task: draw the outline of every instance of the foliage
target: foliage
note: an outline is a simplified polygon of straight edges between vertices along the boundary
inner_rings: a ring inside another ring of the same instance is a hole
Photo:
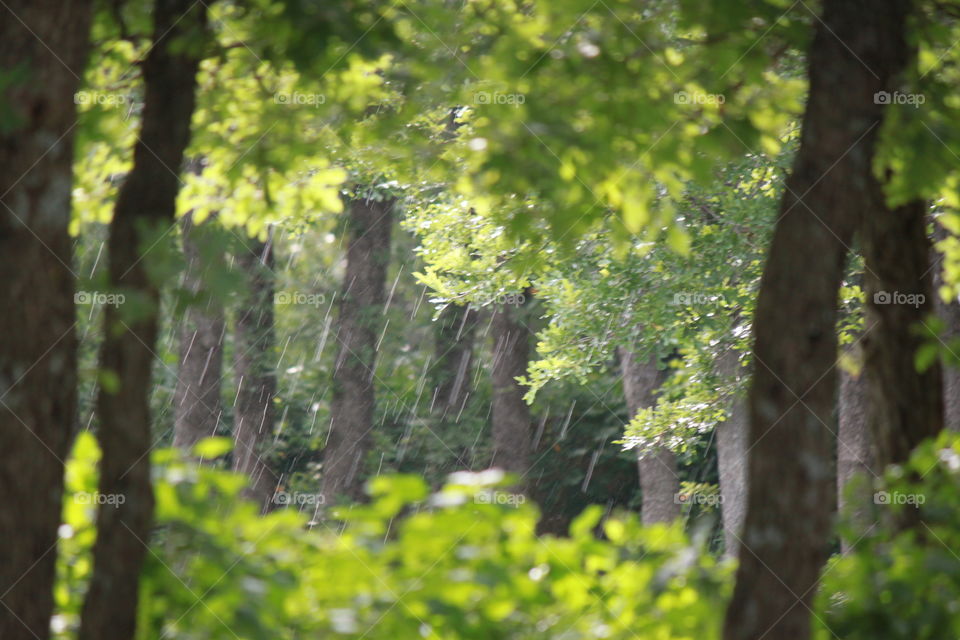
[[[877,486],[872,505],[868,505],[868,517],[866,522],[848,521],[840,530],[854,545],[850,554],[833,558],[825,570],[819,606],[823,613],[818,637],[856,640],[882,637],[894,640],[931,640],[957,636],[960,632],[960,562],[956,552],[960,545],[960,436],[945,431],[937,439],[924,442],[904,465],[889,468]]]
[[[501,488],[510,481],[497,472],[454,474],[442,490],[431,495],[422,479],[412,476],[381,476],[370,483],[372,503],[331,513],[338,520],[308,519],[290,507],[262,517],[238,496],[244,480],[237,475],[182,459],[171,450],[155,452],[157,526],[141,585],[140,638],[197,638],[330,637],[523,638],[636,638],[715,638],[730,572],[683,535],[678,526],[641,527],[635,514],[604,515],[603,507],[590,507],[572,524],[569,537],[535,536],[537,509]],[[83,496],[95,491],[98,451],[92,434],[80,435],[69,463],[66,528],[61,530],[57,625],[62,638],[75,626],[80,592],[89,573],[93,508]],[[224,453],[221,441],[201,442],[212,453]]]

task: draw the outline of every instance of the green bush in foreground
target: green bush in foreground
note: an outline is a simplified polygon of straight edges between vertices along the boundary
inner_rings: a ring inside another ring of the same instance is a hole
[[[573,524],[568,538],[535,536],[536,510],[502,488],[504,480],[498,472],[454,474],[442,492],[431,495],[420,477],[383,475],[371,483],[372,502],[320,518],[308,499],[293,497],[291,506],[261,518],[239,495],[244,479],[234,474],[184,461],[170,450],[155,454],[157,524],[141,586],[140,639],[384,638],[577,638],[716,639],[729,586],[730,570],[686,538],[680,525],[643,528],[633,513],[605,518],[602,507],[589,507]],[[98,451],[92,435],[80,436],[70,462],[54,627],[65,638],[77,624],[83,587],[90,570],[89,551],[93,538],[94,501],[85,497],[95,492]],[[207,457],[224,453],[221,441],[202,442]]]
[[[870,506],[868,522],[846,527],[846,538],[856,541],[850,555],[834,558],[826,567],[818,605],[820,630],[819,637],[855,640],[941,640],[960,637],[960,434],[943,432],[936,440],[926,441],[915,451],[907,464],[888,468]]]
[[[499,472],[455,473],[442,491],[431,495],[422,479],[412,476],[382,476],[371,482],[371,503],[324,515],[308,496],[291,496],[290,505],[263,518],[239,496],[245,480],[236,474],[182,460],[173,450],[155,453],[157,524],[141,586],[139,637],[143,639],[423,638],[463,639],[588,638],[671,640],[717,638],[732,579],[731,565],[721,563],[674,526],[641,527],[635,514],[616,514],[605,519],[602,507],[589,507],[575,521],[567,538],[535,536],[536,509],[504,490]],[[945,434],[919,447],[908,464],[888,469],[871,510],[875,523],[844,531],[856,543],[850,555],[833,558],[826,568],[815,612],[818,638],[932,640],[960,637],[960,435]],[[76,628],[94,535],[95,493],[98,450],[92,435],[81,435],[68,466],[65,524],[62,528],[54,636],[68,638]],[[230,444],[215,438],[200,444],[207,459],[225,453]]]

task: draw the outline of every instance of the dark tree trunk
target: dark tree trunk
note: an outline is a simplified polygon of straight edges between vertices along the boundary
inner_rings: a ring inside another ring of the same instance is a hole
[[[0,66],[7,83],[0,83],[0,101],[6,111],[0,132],[0,231],[0,371],[0,485],[4,491],[0,511],[0,539],[3,550],[0,574],[0,638],[15,640],[48,638],[52,611],[57,535],[63,500],[63,466],[77,422],[77,372],[74,293],[71,242],[68,234],[76,110],[74,98],[86,60],[92,3],[81,1],[66,4],[49,0],[13,0],[0,9]],[[44,43],[56,43],[54,52]]]
[[[810,635],[810,605],[827,552],[833,499],[831,422],[836,391],[837,297],[847,250],[860,214],[875,205],[871,162],[884,108],[873,98],[878,91],[892,89],[893,79],[910,57],[904,36],[909,2],[892,0],[880,12],[869,0],[826,0],[809,53],[809,90],[800,147],[787,183],[759,291],[755,315],[754,373],[750,393],[750,444],[748,464],[748,508],[734,594],[727,611],[723,636],[727,640],[757,640],[764,637],[803,640]]]
[[[246,282],[246,294],[242,299],[236,320],[234,350],[234,370],[238,389],[234,414],[234,470],[251,477],[247,495],[260,504],[262,510],[266,510],[275,491],[278,479],[262,458],[265,453],[265,444],[274,432],[275,414],[273,401],[276,393],[275,363],[273,358],[274,338],[274,262],[272,233],[267,241],[247,240],[238,253],[237,262],[244,274]]]
[[[524,398],[525,390],[517,381],[518,377],[526,375],[529,357],[529,344],[531,332],[527,324],[523,304],[502,304],[493,312],[491,326],[493,346],[491,370],[492,394],[491,400],[493,453],[492,465],[519,476],[518,491],[525,486],[525,477],[530,469],[532,444],[532,424],[530,410]],[[520,300],[527,302],[529,296],[525,294]]]
[[[437,330],[435,336],[435,359],[433,364],[435,389],[432,404],[433,413],[441,420],[456,419],[463,409],[470,391],[469,380],[473,356],[473,347],[478,324],[478,312],[470,305],[459,305],[449,304],[441,313],[437,321]]]
[[[223,348],[225,325],[223,308],[217,299],[210,296],[191,305],[186,309],[179,331],[179,365],[174,396],[174,446],[188,453],[200,439],[215,435],[222,414],[221,395]],[[207,273],[210,265],[205,263],[209,251],[202,250],[210,235],[208,225],[195,226],[190,213],[182,219],[182,240],[184,257],[186,263],[183,288],[194,296],[201,296],[210,288]]]
[[[870,185],[874,203],[863,218],[861,237],[865,261],[866,321],[869,328],[863,341],[867,387],[867,417],[876,447],[878,467],[906,461],[910,453],[923,439],[936,435],[943,427],[943,382],[939,361],[920,373],[914,365],[915,354],[925,338],[917,331],[934,311],[934,296],[931,263],[932,248],[926,231],[927,207],[926,202],[915,202],[893,209],[886,207],[881,185],[875,180]]]
[[[858,529],[865,531],[870,524],[871,503],[873,499],[872,482],[875,475],[875,458],[872,441],[867,419],[867,392],[866,373],[862,369],[857,375],[841,369],[838,396],[837,468],[837,504],[841,516],[852,517]],[[840,543],[844,554],[848,552],[853,541],[844,539]]]
[[[333,394],[330,431],[324,453],[322,494],[328,505],[340,494],[355,499],[363,499],[364,459],[369,450],[375,409],[374,376],[378,331],[382,325],[386,274],[390,253],[394,200],[377,200],[357,199],[348,204],[348,237],[347,262],[340,303],[337,333],[338,352],[333,375]]]
[[[716,427],[716,438],[720,492],[722,500],[722,518],[724,531],[725,553],[732,557],[738,557],[746,512],[747,500],[748,407],[745,397],[735,391],[728,399],[728,418]],[[731,348],[718,359],[718,373],[725,378],[735,389],[737,381],[743,373],[738,352]]]
[[[676,472],[676,455],[666,447],[655,447],[645,451],[638,451],[638,469],[642,500],[642,520],[645,525],[672,521],[680,516],[680,502],[676,499],[680,489],[678,476]],[[640,410],[655,406],[658,390],[665,378],[655,357],[641,358],[628,349],[619,348],[624,392],[631,420]]]
[[[100,368],[115,374],[116,389],[102,384],[98,396],[99,438],[103,454],[100,472],[100,494],[123,497],[123,505],[102,505],[99,511],[92,575],[82,612],[79,640],[125,639],[134,637],[141,565],[149,542],[154,503],[150,475],[150,385],[159,310],[159,285],[148,272],[149,250],[174,223],[175,204],[180,182],[178,176],[189,140],[201,40],[206,26],[206,5],[188,0],[158,0],[154,8],[154,42],[143,66],[145,93],[140,136],[134,149],[134,164],[118,194],[109,239],[109,275],[111,284],[127,297],[126,305],[138,307],[128,314],[124,305],[107,307]]]

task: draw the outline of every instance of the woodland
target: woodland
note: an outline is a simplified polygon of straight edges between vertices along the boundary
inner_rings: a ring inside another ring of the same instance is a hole
[[[0,640],[606,639],[617,640],[956,640],[960,626],[960,1],[947,0],[0,0]]]

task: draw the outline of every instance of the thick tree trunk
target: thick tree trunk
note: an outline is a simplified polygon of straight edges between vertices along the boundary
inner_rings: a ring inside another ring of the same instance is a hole
[[[532,446],[532,421],[529,407],[524,399],[525,390],[517,381],[518,377],[526,375],[529,357],[529,344],[531,332],[527,325],[523,305],[503,304],[494,311],[491,324],[491,335],[493,343],[491,370],[492,396],[491,400],[493,453],[492,465],[519,476],[520,481],[515,487],[518,491],[525,486],[525,477],[530,469]],[[525,304],[529,297],[526,293],[523,298]]]
[[[892,89],[892,80],[909,57],[904,34],[909,2],[890,0],[880,12],[869,0],[826,0],[808,58],[810,86],[800,145],[786,188],[761,283],[754,321],[754,371],[750,394],[750,444],[748,464],[748,508],[734,594],[726,613],[724,640],[756,640],[763,638],[803,640],[810,635],[810,605],[827,552],[833,499],[831,422],[836,391],[837,297],[848,247],[860,214],[874,205],[871,161],[884,108],[875,101],[876,92]]]
[[[63,466],[77,422],[77,365],[71,241],[68,234],[76,109],[74,99],[86,59],[92,2],[63,3],[53,0],[13,0],[0,8],[0,66],[6,79],[0,90],[0,102],[8,109],[0,135],[0,306],[0,477],[4,500],[0,506],[0,539],[3,550],[0,570],[0,638],[13,640],[44,639],[50,635],[57,538],[63,499]]]
[[[221,395],[223,348],[225,325],[223,308],[216,299],[210,298],[187,307],[179,331],[179,365],[174,396],[174,446],[188,453],[200,439],[215,435],[222,414]],[[195,226],[190,213],[182,219],[182,240],[184,257],[186,263],[183,288],[194,296],[201,295],[209,289],[203,246],[209,234],[209,228]]]
[[[455,419],[463,409],[470,391],[469,379],[473,355],[473,346],[478,325],[478,312],[470,305],[459,305],[449,304],[441,313],[437,321],[437,330],[435,336],[435,359],[433,364],[435,389],[432,401],[432,411],[440,420]]]
[[[127,296],[126,305],[136,305],[135,313],[124,313],[124,305],[107,307],[105,318],[105,335],[101,353],[101,368],[115,375],[116,387],[102,384],[98,396],[99,438],[103,454],[100,472],[100,494],[117,497],[122,504],[103,504],[99,510],[92,576],[82,612],[79,640],[123,639],[135,636],[140,571],[149,541],[153,510],[153,496],[150,475],[150,385],[159,310],[159,286],[148,273],[149,249],[174,223],[175,204],[180,182],[178,176],[189,139],[200,47],[206,24],[206,5],[188,0],[158,0],[154,8],[154,43],[143,65],[145,93],[140,136],[134,150],[134,164],[118,194],[109,238],[109,275],[111,284]]]
[[[955,296],[950,300],[944,300],[939,294],[939,290],[944,283],[943,264],[943,256],[937,250],[934,254],[935,267],[933,271],[934,279],[934,294],[935,307],[937,314],[945,326],[945,333],[942,337],[948,345],[960,335],[960,304]],[[960,366],[948,363],[943,368],[943,384],[944,424],[945,428],[955,431],[960,431]],[[935,221],[934,240],[939,241],[945,239],[948,235],[948,231]],[[960,356],[960,352],[955,349],[956,355]]]
[[[666,447],[656,447],[650,450],[638,451],[638,468],[642,500],[642,520],[644,524],[669,522],[680,516],[680,504],[677,498],[679,491],[679,478],[676,472],[676,455]],[[631,420],[640,410],[652,407],[656,404],[657,391],[664,381],[664,374],[658,367],[657,358],[638,358],[631,350],[619,348],[624,392]]]
[[[333,375],[333,394],[330,431],[324,453],[322,494],[328,505],[340,494],[355,499],[363,499],[363,464],[370,445],[375,406],[374,377],[378,331],[382,324],[386,273],[390,253],[394,200],[374,200],[358,199],[349,203],[347,262],[341,297],[336,337],[339,347]]]
[[[863,341],[867,383],[867,419],[875,442],[878,467],[906,461],[910,453],[923,439],[936,435],[943,427],[943,383],[939,361],[921,373],[914,366],[915,354],[925,338],[917,330],[934,310],[934,296],[931,263],[932,248],[926,232],[927,206],[925,202],[914,202],[892,210],[886,206],[881,185],[874,179],[870,185],[874,203],[863,218],[861,237],[865,261],[866,321],[869,328]]]
[[[838,510],[842,516],[852,517],[857,526],[865,531],[870,524],[873,479],[876,474],[872,439],[867,420],[867,392],[866,373],[862,369],[858,375],[841,369],[838,400],[837,465],[837,488]],[[847,554],[853,541],[845,539],[841,541],[842,551]]]
[[[267,241],[248,240],[238,253],[237,262],[244,273],[247,288],[239,309],[236,321],[234,347],[234,367],[236,383],[238,387],[234,413],[234,470],[251,477],[247,495],[267,510],[279,479],[262,459],[266,443],[274,432],[275,413],[273,401],[276,393],[275,363],[273,358],[274,338],[274,262],[272,233]]]
[[[725,554],[732,557],[738,557],[747,507],[748,408],[745,396],[735,392],[728,399],[728,418],[716,427],[716,439],[723,528],[724,528]],[[718,373],[729,381],[733,387],[743,373],[737,350],[731,348],[718,359]]]

